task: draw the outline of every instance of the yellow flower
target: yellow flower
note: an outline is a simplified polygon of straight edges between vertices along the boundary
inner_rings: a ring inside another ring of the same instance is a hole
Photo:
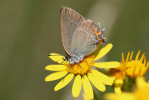
[[[149,95],[148,97],[149,91],[149,80],[147,84],[146,81],[142,78],[144,77],[138,77],[137,80],[137,87],[139,87],[135,90],[134,95],[136,96],[137,100],[149,100]]]
[[[125,79],[125,75],[126,75],[133,78],[140,76],[143,76],[147,71],[149,67],[149,63],[147,61],[146,63],[146,58],[144,52],[141,58],[139,59],[138,60],[140,53],[140,51],[139,51],[136,56],[135,60],[132,60],[133,54],[133,53],[132,51],[130,55],[130,52],[128,52],[127,57],[125,62],[124,55],[122,52],[122,60],[119,68],[113,68],[110,70],[110,74],[115,77],[116,77],[116,79],[114,83],[114,89],[116,94],[118,94],[122,93],[121,88],[121,87],[123,84],[123,80]]]
[[[116,94],[121,94],[122,93],[121,88],[123,84],[123,81],[125,77],[125,73],[123,69],[121,68],[123,67],[120,67],[116,68],[111,68],[110,70],[110,74],[111,74],[114,79],[115,77],[114,86],[114,90]]]
[[[138,77],[136,81],[137,83],[137,87],[133,93],[129,93],[125,92],[121,94],[118,95],[113,93],[106,94],[105,97],[106,100],[149,100],[149,95],[148,97],[149,89],[149,80],[147,84],[144,79],[142,78],[144,77]]]
[[[141,58],[139,59],[138,59],[140,54],[140,50],[137,54],[135,60],[132,60],[133,54],[133,50],[131,54],[130,55],[130,51],[127,55],[127,58],[125,62],[124,59],[124,55],[122,52],[122,66],[126,74],[127,75],[133,78],[136,77],[140,76],[144,76],[144,75],[147,71],[149,67],[149,62],[146,62],[146,60],[145,53],[143,53]]]
[[[133,78],[133,77],[144,76],[144,75],[147,71],[149,67],[149,62],[146,62],[146,60],[145,53],[143,53],[141,58],[139,59],[138,59],[140,54],[140,50],[137,54],[135,60],[132,60],[133,54],[133,50],[130,56],[130,52],[128,52],[127,57],[125,62],[124,55],[122,52],[122,60],[119,68],[114,68],[110,70],[110,73],[117,78],[124,79],[125,75],[125,74]]]
[[[109,93],[105,95],[105,100],[137,100],[134,95],[135,94],[129,93],[123,93],[118,95],[113,93]],[[143,100],[143,99],[142,98],[142,100]]]
[[[92,56],[90,55],[86,57],[79,64],[75,64],[71,65],[71,66],[64,61],[63,60],[64,56],[63,56],[59,54],[53,53],[49,54],[54,56],[49,56],[49,58],[58,63],[60,63],[59,65],[49,65],[44,68],[47,70],[54,71],[58,71],[48,75],[45,79],[45,81],[52,81],[57,80],[67,75],[64,79],[63,79],[55,86],[54,90],[57,91],[61,89],[67,85],[73,78],[75,76],[74,82],[72,88],[72,93],[74,97],[78,97],[80,93],[82,86],[83,83],[83,88],[85,93],[89,99],[93,99],[94,98],[93,91],[91,84],[91,83],[99,90],[103,92],[106,90],[105,84],[106,85],[112,85],[114,80],[104,74],[100,72],[90,68],[93,66],[94,66],[98,68],[115,68],[121,65],[120,64],[120,63],[115,61],[107,62],[96,63],[95,61],[99,59],[109,52],[113,46],[112,44],[108,44],[108,45],[101,49],[96,57],[94,59],[94,55]],[[63,64],[60,62],[64,62],[64,64]]]

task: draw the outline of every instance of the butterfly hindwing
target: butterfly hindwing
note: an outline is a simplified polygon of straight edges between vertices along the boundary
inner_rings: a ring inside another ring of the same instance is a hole
[[[73,48],[71,52],[72,52],[72,53],[77,55],[77,53],[79,53],[83,55],[84,56],[85,56],[93,52],[94,50],[95,52],[96,46],[96,45],[98,41],[94,32],[93,28],[94,28],[98,27],[92,22],[94,21],[88,20],[84,20],[79,27],[78,26],[73,35],[73,37],[71,43],[71,48]]]

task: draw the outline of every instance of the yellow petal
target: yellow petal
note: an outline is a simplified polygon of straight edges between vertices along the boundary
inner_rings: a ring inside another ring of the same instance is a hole
[[[45,68],[45,70],[55,71],[59,71],[66,70],[68,68],[64,65],[47,65]]]
[[[72,89],[72,93],[74,97],[78,97],[80,93],[82,86],[81,76],[79,75],[77,75],[74,81]]]
[[[94,59],[94,60],[98,60],[99,59],[105,55],[112,49],[113,45],[111,43],[107,44],[104,48],[102,48]]]
[[[116,94],[121,94],[122,93],[121,88],[122,87],[118,87],[116,86],[115,85],[114,90]]]
[[[63,79],[55,86],[54,90],[57,91],[63,88],[64,87],[73,79],[74,75],[73,73],[72,73],[68,75]]]
[[[138,65],[134,66],[134,73],[133,71],[134,76],[140,76],[141,72],[141,68],[146,67],[144,65],[139,62],[136,62],[136,64]]]
[[[123,79],[116,79],[115,82],[117,84],[122,85],[123,83]]]
[[[96,79],[107,85],[112,85],[114,81],[113,79],[102,73],[98,71],[92,69],[91,72],[92,73],[95,78],[96,76]]]
[[[130,52],[128,52],[126,60],[126,64],[128,62],[130,54]]]
[[[62,64],[66,64],[66,61],[64,61],[65,57],[59,54],[55,53],[50,53],[49,56],[49,58],[53,60],[54,62]]]
[[[143,53],[140,59],[140,62],[142,62],[145,56],[145,53]]]
[[[133,51],[132,51],[130,56],[130,60],[132,60],[133,55]]]
[[[95,87],[99,90],[103,92],[106,90],[105,85],[102,83],[95,77],[90,73],[88,73],[88,77],[89,79]]]
[[[136,81],[138,89],[139,88],[146,88],[147,84],[147,82],[145,81],[143,77],[138,77]]]
[[[65,76],[68,72],[69,71],[63,70],[65,71],[56,72],[49,75],[45,78],[45,81],[53,81],[61,78]]]
[[[144,65],[146,65],[146,57],[144,57]]]
[[[90,100],[92,99],[88,99],[87,94],[86,96],[85,92],[83,92],[83,100]]]
[[[120,63],[116,61],[110,61],[112,62],[107,62],[95,63],[94,66],[100,68],[115,68],[120,67]]]
[[[144,76],[144,73],[145,75],[148,69],[148,67],[142,67],[140,74],[140,76]]]
[[[124,53],[122,53],[122,62],[124,65],[125,62]]]
[[[122,93],[121,89],[122,83],[123,85],[123,80],[121,79],[116,79],[114,85],[114,89],[116,94],[121,94]]]
[[[123,92],[122,94],[118,95],[113,93],[109,93],[104,96],[105,100],[137,100],[135,95],[133,93],[129,93]]]
[[[139,50],[136,56],[135,60],[138,60],[141,50],[140,52]]]
[[[94,98],[93,91],[92,87],[86,75],[85,74],[82,78],[83,87],[84,91],[88,98],[89,99],[93,99]]]
[[[148,70],[149,66],[149,62],[147,62],[147,65],[143,67],[142,68],[140,74],[140,76],[143,76]]]

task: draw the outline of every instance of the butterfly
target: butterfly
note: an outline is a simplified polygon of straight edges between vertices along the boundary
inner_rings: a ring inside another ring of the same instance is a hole
[[[65,55],[65,60],[70,62],[68,63],[71,64],[77,64],[84,59],[84,57],[90,54],[96,50],[97,49],[97,45],[102,43],[105,42],[105,38],[103,36],[103,29],[102,31],[99,27],[99,25],[97,25],[92,21],[89,19],[85,18],[74,10],[68,7],[62,7],[60,10],[60,16],[61,30],[61,34],[63,46],[65,51],[67,55],[66,57]]]

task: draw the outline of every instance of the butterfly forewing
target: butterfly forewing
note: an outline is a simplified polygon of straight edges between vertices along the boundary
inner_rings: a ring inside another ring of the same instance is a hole
[[[82,16],[78,13],[70,8],[66,7],[62,7],[60,11],[61,13],[60,22],[61,20],[61,31],[63,46],[67,54],[71,56],[72,55],[71,44],[72,38],[74,33],[77,28],[78,27],[79,27],[81,23],[85,20],[83,16]]]

